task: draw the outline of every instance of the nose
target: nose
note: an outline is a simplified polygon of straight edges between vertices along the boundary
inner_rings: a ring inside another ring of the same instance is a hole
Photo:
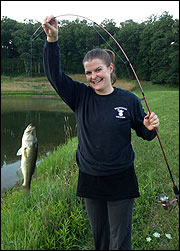
[[[92,79],[96,79],[97,75],[96,72],[92,72],[92,76],[91,74]]]

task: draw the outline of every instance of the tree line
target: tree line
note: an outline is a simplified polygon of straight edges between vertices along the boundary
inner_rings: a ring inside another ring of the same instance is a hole
[[[129,59],[140,80],[152,81],[153,83],[179,85],[179,20],[175,19],[167,12],[163,12],[161,16],[158,17],[154,15],[150,16],[147,20],[141,23],[135,23],[132,19],[121,22],[119,26],[112,20],[105,19],[100,25],[110,32],[122,47]],[[2,17],[1,22],[1,73],[6,75],[19,74],[25,74],[29,76],[44,75],[43,64],[43,48],[46,38],[42,28],[33,36],[32,36],[35,31],[42,23],[32,20],[26,20],[22,23],[6,17]],[[116,68],[116,73],[119,78],[134,78],[133,74],[126,59],[120,49],[109,35],[93,23],[89,23],[84,19],[80,21],[77,17],[76,21],[62,20],[58,22],[59,30],[59,42],[61,50],[61,61],[62,69],[67,73],[84,73],[82,61],[86,52],[94,48],[107,48],[114,51],[116,56],[115,64]]]

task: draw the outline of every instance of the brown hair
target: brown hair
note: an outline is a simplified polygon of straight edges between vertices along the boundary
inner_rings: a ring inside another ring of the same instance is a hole
[[[88,61],[90,61],[96,58],[100,59],[104,62],[107,67],[109,67],[112,62],[114,65],[115,60],[115,56],[114,52],[108,49],[94,48],[96,49],[93,49],[89,51],[88,51],[83,60],[83,64]],[[113,71],[111,74],[111,84],[113,85],[116,81],[115,67]]]

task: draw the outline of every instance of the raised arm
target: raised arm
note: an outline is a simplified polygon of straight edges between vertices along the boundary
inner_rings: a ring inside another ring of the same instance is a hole
[[[79,104],[82,96],[88,87],[86,85],[73,80],[62,71],[61,67],[60,52],[60,48],[58,42],[58,23],[56,19],[52,16],[47,16],[43,21],[42,26],[44,30],[47,37],[47,39],[44,46],[43,57],[44,70],[47,77],[49,81],[55,90],[67,105],[74,111],[75,111]]]

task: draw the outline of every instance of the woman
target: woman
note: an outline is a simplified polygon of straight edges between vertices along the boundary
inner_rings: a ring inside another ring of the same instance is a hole
[[[76,117],[78,132],[78,145],[76,158],[79,169],[79,174],[77,192],[77,196],[85,198],[85,203],[93,235],[95,250],[131,250],[131,238],[132,216],[134,198],[139,197],[138,183],[134,169],[134,153],[131,143],[131,127],[135,130],[137,135],[147,140],[152,140],[156,135],[154,128],[159,127],[159,120],[157,116],[154,112],[146,115],[138,97],[132,93],[112,86],[115,81],[114,66],[114,53],[109,50],[98,49],[94,49],[88,52],[85,56],[83,62],[85,73],[89,86],[78,82],[74,81],[62,72],[60,62],[60,51],[58,43],[58,28],[57,21],[52,15],[44,19],[42,26],[47,36],[47,40],[44,49],[44,66],[46,74],[51,84],[59,95],[74,112]]]

